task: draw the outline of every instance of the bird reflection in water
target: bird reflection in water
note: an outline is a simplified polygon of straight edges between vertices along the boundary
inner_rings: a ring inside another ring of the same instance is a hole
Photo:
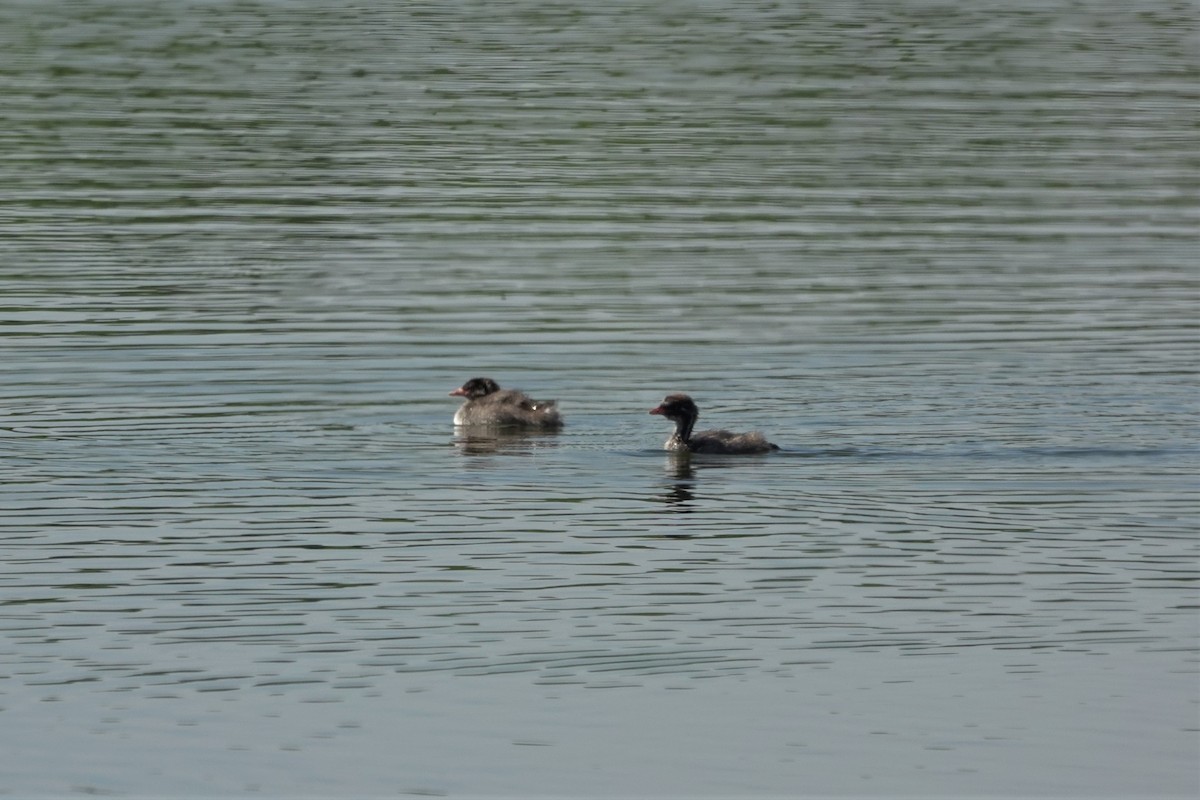
[[[667,490],[662,498],[668,510],[677,513],[690,513],[694,511],[695,494],[692,490],[695,484],[692,460],[688,452],[679,452],[670,454],[667,460],[666,471],[670,479]]]
[[[557,430],[527,430],[483,427],[463,428],[453,441],[456,448],[465,455],[511,454],[516,455],[529,454],[538,449],[557,445]]]

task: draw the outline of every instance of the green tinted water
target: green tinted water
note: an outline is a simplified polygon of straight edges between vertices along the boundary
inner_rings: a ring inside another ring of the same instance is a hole
[[[4,582],[0,640],[0,789],[19,794],[395,794],[785,795],[822,794],[1184,795],[1195,788],[1196,122],[1195,10],[1185,3],[932,6],[917,4],[482,4],[334,7],[309,3],[26,3],[0,2],[4,89],[0,254]],[[558,436],[501,439],[455,434],[448,391],[477,373],[560,401],[569,424]],[[670,431],[646,411],[672,390],[694,394],[706,425],[762,429],[786,450],[765,460],[677,462],[657,449]]]

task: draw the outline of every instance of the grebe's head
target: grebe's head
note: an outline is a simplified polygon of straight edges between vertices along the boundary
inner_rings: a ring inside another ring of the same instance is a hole
[[[671,420],[677,421],[683,419],[694,421],[699,415],[698,409],[693,400],[687,394],[673,394],[668,396],[655,408],[650,410],[649,414],[661,415]]]
[[[476,377],[469,380],[460,387],[449,393],[450,396],[461,396],[471,400],[477,399],[499,391],[500,387],[495,381],[489,378]]]

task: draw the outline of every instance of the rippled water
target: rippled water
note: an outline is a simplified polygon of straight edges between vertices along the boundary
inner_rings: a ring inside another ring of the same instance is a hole
[[[1185,2],[984,5],[719,3],[328,5],[309,3],[26,3],[0,2],[5,102],[0,199],[0,437],[3,574],[0,627],[0,791],[15,794],[755,796],[840,795],[1189,796],[1200,788],[1197,760],[1197,167],[1195,9]],[[561,434],[499,438],[453,431],[451,389],[477,374],[559,401],[569,422]],[[763,430],[785,450],[767,457],[681,459],[659,450],[670,428],[645,412],[671,390],[694,394],[706,425]]]

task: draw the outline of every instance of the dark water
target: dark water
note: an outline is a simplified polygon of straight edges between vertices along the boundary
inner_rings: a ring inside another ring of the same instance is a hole
[[[1197,580],[1197,13],[1190,3],[872,4],[713,3],[329,5],[295,2],[153,4],[0,2],[5,96],[0,167],[0,545],[0,791],[12,794],[596,796],[1189,796],[1198,790]],[[559,400],[569,423],[559,435],[501,438],[455,433],[448,391],[476,374]],[[764,458],[681,460],[658,450],[670,429],[646,411],[672,390],[694,394],[706,425],[763,430],[785,450]]]

